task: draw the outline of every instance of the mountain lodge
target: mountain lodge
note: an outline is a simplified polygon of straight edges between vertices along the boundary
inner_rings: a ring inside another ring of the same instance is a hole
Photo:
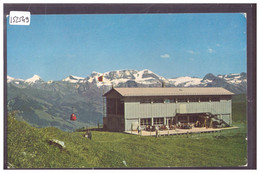
[[[103,95],[106,99],[106,116],[103,120],[104,126],[108,131],[128,131],[137,130],[138,127],[144,128],[146,126],[156,126],[158,127],[175,125],[179,123],[185,123],[194,124],[198,121],[203,121],[200,119],[213,118],[219,120],[228,125],[232,124],[232,97],[233,93],[223,88],[203,87],[205,88],[166,88],[113,88]]]

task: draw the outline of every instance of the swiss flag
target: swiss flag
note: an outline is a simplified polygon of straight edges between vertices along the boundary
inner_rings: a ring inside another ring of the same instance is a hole
[[[102,82],[103,80],[103,76],[99,76],[98,79],[98,81]]]

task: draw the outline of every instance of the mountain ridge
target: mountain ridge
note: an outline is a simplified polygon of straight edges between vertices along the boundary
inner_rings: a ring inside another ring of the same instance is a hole
[[[233,73],[229,74],[221,75],[215,75],[211,73],[206,74],[203,78],[184,76],[179,77],[175,78],[166,78],[155,73],[147,69],[137,71],[139,70],[118,70],[101,73],[93,71],[89,76],[85,77],[81,77],[70,75],[64,79],[57,81],[50,80],[52,81],[45,82],[37,75],[35,75],[31,78],[25,80],[12,78],[14,77],[7,76],[7,83],[13,83],[17,85],[27,83],[32,85],[37,84],[51,84],[54,82],[65,82],[77,84],[84,83],[91,83],[95,85],[100,88],[104,85],[106,87],[147,87],[160,87],[164,83],[166,87],[210,87],[214,86],[219,87],[225,87],[232,90],[236,93],[245,93],[247,81],[245,71],[238,74]],[[101,83],[97,78],[103,75],[103,80]],[[233,88],[237,88],[238,86],[238,90]]]

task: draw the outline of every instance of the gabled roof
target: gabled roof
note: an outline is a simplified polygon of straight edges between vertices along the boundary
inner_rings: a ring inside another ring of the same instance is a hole
[[[223,88],[219,87],[204,87],[196,88],[198,87],[182,88],[177,88],[173,87],[175,88],[114,88],[103,95],[106,96],[113,90],[117,92],[122,96],[124,97],[127,96],[189,96],[194,95],[192,96],[199,95],[233,95],[235,94]]]

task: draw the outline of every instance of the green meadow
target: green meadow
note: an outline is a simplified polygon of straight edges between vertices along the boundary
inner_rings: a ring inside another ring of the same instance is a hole
[[[247,164],[246,116],[245,112],[246,108],[245,96],[235,96],[233,99],[233,125],[240,128],[215,133],[193,134],[186,135],[151,137],[146,137],[120,133],[111,132],[93,131],[91,140],[84,137],[85,132],[65,132],[53,127],[41,128],[32,127],[26,122],[17,120],[13,112],[8,114],[7,147],[7,164],[8,168],[98,168],[151,168],[155,167],[159,168],[172,167],[240,167]],[[48,142],[53,139],[64,141],[65,148],[60,148],[56,145],[52,145]]]

